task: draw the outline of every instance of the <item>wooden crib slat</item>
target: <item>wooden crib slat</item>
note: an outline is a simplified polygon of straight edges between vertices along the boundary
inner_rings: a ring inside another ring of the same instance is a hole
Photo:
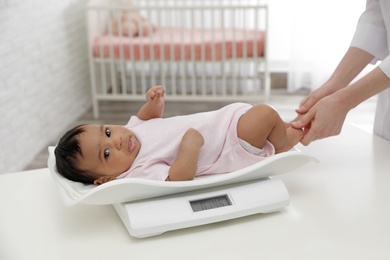
[[[159,60],[160,70],[160,84],[164,86],[166,86],[166,64],[164,63],[165,59],[165,55],[162,38],[162,34],[159,34],[160,38],[160,47],[161,59]],[[157,9],[157,18],[158,24],[163,24],[162,14],[161,13],[160,6],[158,6]]]
[[[201,34],[201,43],[202,41],[201,48],[201,64],[204,69],[206,67],[205,56],[205,48],[206,48],[204,40],[204,34]],[[202,91],[201,95],[204,96],[205,96],[207,92],[206,93],[207,88],[206,83],[206,73],[202,72],[204,73],[201,73],[202,87]],[[205,22],[204,22],[206,17],[205,14],[205,13],[202,9],[201,14],[201,29],[204,30],[205,28]]]
[[[192,8],[190,17],[191,31],[191,43],[190,47],[191,53],[191,63],[192,69],[190,69],[191,79],[191,92],[194,96],[197,94],[196,89],[196,77],[197,71],[195,63],[195,58],[194,33],[193,34],[195,27],[194,23],[195,17],[195,9],[194,11]]]
[[[237,65],[238,67],[237,60],[237,42],[233,40],[232,53],[233,51],[232,56],[233,56],[232,61],[232,95],[235,96],[237,95]],[[236,39],[236,11],[235,13],[233,10],[232,15],[232,27],[235,28],[234,30],[233,28],[233,38]]]
[[[117,77],[118,75],[119,93],[123,94],[124,95],[126,94],[126,90],[125,71],[124,50],[125,47],[123,39],[125,37],[123,32],[122,23],[118,23],[118,32],[120,36],[119,51],[119,55],[118,68],[119,66]],[[122,14],[122,12],[117,10],[116,12],[115,10],[115,15],[121,19],[120,17]]]
[[[107,85],[106,68],[106,64],[104,59],[101,59],[100,65],[101,77],[101,88],[102,93],[106,94],[107,92]],[[98,21],[99,26],[101,23],[100,18],[101,20],[102,12],[99,12]],[[100,44],[100,49],[103,50],[103,44]]]

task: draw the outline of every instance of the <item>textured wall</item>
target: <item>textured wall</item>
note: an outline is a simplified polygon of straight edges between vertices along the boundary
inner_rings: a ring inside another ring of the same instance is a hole
[[[85,16],[86,0],[63,0],[59,1],[43,0],[0,0],[0,173],[19,171],[31,162],[37,154],[62,133],[70,124],[87,111],[91,104],[89,78]]]

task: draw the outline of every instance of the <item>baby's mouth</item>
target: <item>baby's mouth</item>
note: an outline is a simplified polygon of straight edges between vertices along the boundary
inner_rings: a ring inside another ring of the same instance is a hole
[[[134,136],[133,135],[129,137],[128,144],[128,150],[129,152],[133,152],[135,148],[136,144]]]

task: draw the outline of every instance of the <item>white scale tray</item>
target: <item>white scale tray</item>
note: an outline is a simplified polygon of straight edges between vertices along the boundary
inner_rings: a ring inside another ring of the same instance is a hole
[[[161,233],[170,230],[215,222],[262,212],[263,213],[274,211],[288,205],[288,193],[282,181],[278,180],[272,180],[268,177],[292,171],[310,162],[319,162],[316,158],[296,150],[289,151],[275,155],[257,163],[234,172],[197,178],[191,181],[175,182],[153,181],[149,180],[128,178],[112,181],[99,186],[84,184],[70,181],[61,176],[56,170],[55,164],[54,147],[49,147],[49,153],[48,166],[54,180],[58,187],[64,205],[69,206],[75,205],[80,203],[98,205],[113,204],[132,236],[143,237]],[[191,212],[191,202],[205,199],[209,203],[215,203],[215,194],[227,195],[233,205],[215,208],[198,212]],[[172,218],[173,213],[156,220],[146,220],[149,214],[161,214],[161,206],[159,213],[151,212],[143,214],[145,208],[151,208],[156,203],[170,207],[166,212],[174,212],[175,208],[187,217]],[[240,203],[236,204],[243,195],[247,201],[252,201],[252,198],[270,198],[266,200],[255,200],[250,207],[243,208]],[[180,219],[186,219],[185,225]],[[245,191],[252,189],[251,194]],[[183,203],[179,206],[178,202]]]

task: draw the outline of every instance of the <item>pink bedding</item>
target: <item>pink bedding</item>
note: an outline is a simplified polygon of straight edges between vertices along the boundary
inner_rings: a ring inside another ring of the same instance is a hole
[[[95,57],[101,57],[104,53],[104,57],[111,57],[110,53],[113,52],[114,57],[118,59],[122,57],[125,59],[138,60],[152,60],[152,53],[155,60],[173,60],[177,61],[182,60],[205,60],[209,61],[216,60],[221,60],[223,57],[223,45],[226,49],[225,59],[246,57],[263,56],[265,33],[262,31],[233,29],[217,30],[199,29],[195,30],[178,28],[159,28],[156,32],[146,37],[138,37],[130,38],[105,35],[97,37],[94,42],[93,53]],[[254,44],[257,44],[257,56],[254,52]],[[212,49],[215,48],[215,58],[212,57]],[[204,49],[204,59],[202,59],[202,49]],[[246,46],[246,55],[244,52],[244,46]],[[140,56],[143,49],[143,57]],[[233,54],[234,45],[236,50]],[[192,58],[192,49],[194,53]]]

